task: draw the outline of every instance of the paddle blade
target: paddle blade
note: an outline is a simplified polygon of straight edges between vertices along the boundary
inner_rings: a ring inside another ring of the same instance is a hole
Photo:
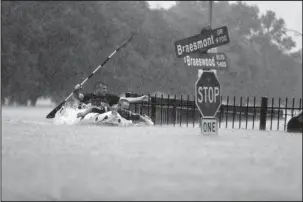
[[[61,108],[66,102],[65,100],[62,102],[54,109],[45,117],[49,119],[52,118],[54,118],[56,113],[57,113],[57,110],[58,112]]]
[[[123,43],[117,50],[119,50],[125,47],[133,38],[135,34],[134,32],[133,32],[130,38]]]

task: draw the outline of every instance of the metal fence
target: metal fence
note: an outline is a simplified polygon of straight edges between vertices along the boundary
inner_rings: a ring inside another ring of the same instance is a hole
[[[286,130],[288,120],[296,114],[300,110],[302,110],[302,98],[298,99],[294,98],[291,99],[287,98],[271,98],[241,97],[239,98],[227,96],[228,97],[221,97],[222,104],[216,115],[218,119],[220,128],[256,129],[277,130]],[[195,103],[195,96],[191,100],[189,96],[180,96],[178,99],[177,96],[170,97],[170,96],[165,97],[162,95],[160,96],[152,96],[149,102],[135,104],[131,104],[130,109],[133,112],[141,114],[145,114],[152,118],[156,126],[157,125],[169,125],[187,127],[192,127],[199,126],[201,115]],[[138,96],[138,94],[125,94],[128,96]]]

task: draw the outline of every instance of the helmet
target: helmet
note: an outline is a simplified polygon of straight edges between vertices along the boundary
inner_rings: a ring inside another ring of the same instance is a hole
[[[100,82],[96,82],[95,85],[95,89],[100,88],[107,87],[106,83],[105,83],[101,81]]]

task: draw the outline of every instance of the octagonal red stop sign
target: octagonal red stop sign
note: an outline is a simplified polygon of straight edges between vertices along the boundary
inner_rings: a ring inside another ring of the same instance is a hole
[[[221,89],[220,84],[214,72],[212,71],[203,71],[202,75],[200,77],[196,82],[195,91],[196,96],[195,97],[195,102],[203,118],[204,117],[214,117],[216,114],[221,105]]]

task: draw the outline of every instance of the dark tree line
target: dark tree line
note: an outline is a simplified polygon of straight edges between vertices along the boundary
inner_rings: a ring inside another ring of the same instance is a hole
[[[39,97],[49,97],[55,101],[60,101],[70,93],[76,83],[80,82],[98,66],[120,43],[129,37],[132,31],[139,32],[126,49],[119,53],[84,86],[85,90],[90,91],[95,81],[102,80],[109,84],[111,92],[119,93],[129,91],[141,93],[152,93],[158,91],[168,94],[175,94],[194,95],[194,84],[197,78],[197,69],[191,69],[184,64],[183,59],[177,59],[174,50],[174,41],[197,34],[208,24],[208,2],[177,2],[177,5],[168,10],[150,10],[146,1],[119,2],[115,1],[102,2],[38,1],[3,1],[2,6],[1,71],[2,101],[7,98],[13,103],[26,104],[29,99],[34,106]],[[218,75],[223,89],[223,95],[247,96],[302,97],[302,51],[288,53],[297,46],[290,36],[285,32],[285,20],[277,18],[274,12],[270,11],[259,17],[259,8],[240,2],[233,4],[221,1],[213,4],[213,27],[227,25],[229,29],[230,43],[217,49],[227,54],[230,68],[226,71],[219,71]]]

